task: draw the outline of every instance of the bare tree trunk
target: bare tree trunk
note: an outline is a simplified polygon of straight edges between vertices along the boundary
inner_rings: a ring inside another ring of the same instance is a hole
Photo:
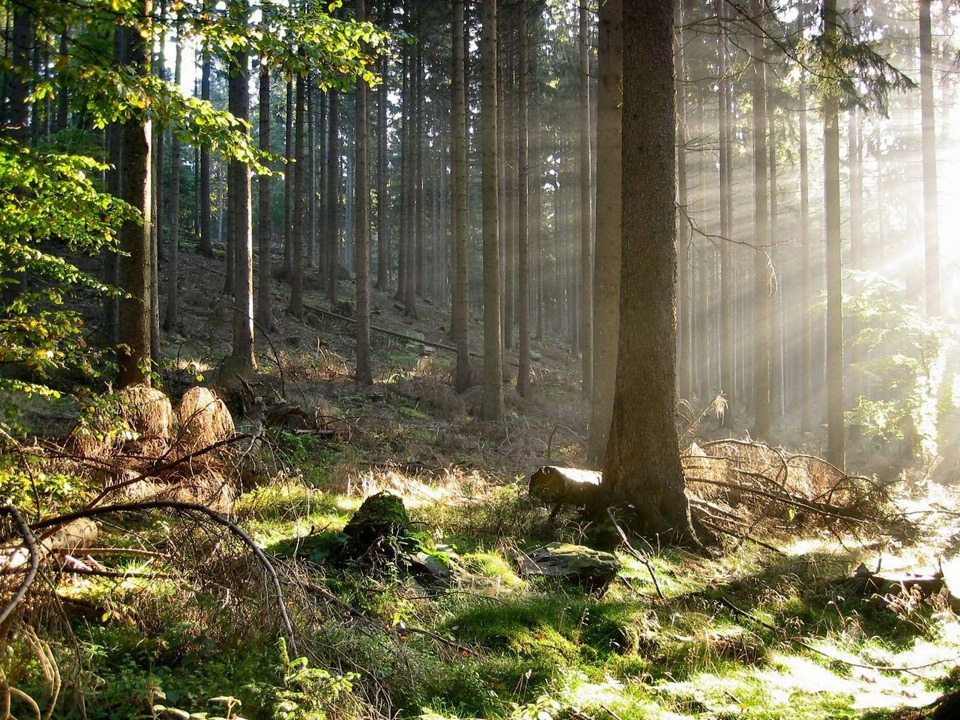
[[[732,222],[730,210],[732,193],[732,173],[730,123],[731,82],[728,76],[727,60],[728,56],[728,40],[721,26],[718,47],[720,77],[718,99],[719,133],[719,173],[720,197],[719,201],[720,229],[720,289],[719,314],[720,390],[728,403],[722,419],[723,424],[732,425],[736,398],[734,322],[734,306],[735,270],[731,251],[732,243]],[[715,6],[718,17],[722,17],[726,7],[724,0],[716,0]]]
[[[500,309],[500,277],[499,260],[500,250],[497,137],[497,0],[482,0],[481,74],[481,114],[482,196],[484,311],[484,378],[481,417],[486,421],[501,422],[504,416],[502,381],[502,333]]]
[[[179,250],[180,226],[180,179],[182,155],[182,142],[175,133],[172,138],[171,153],[171,174],[169,203],[170,223],[170,246],[168,264],[167,304],[164,322],[164,331],[175,332],[179,329]],[[174,85],[180,87],[182,75],[182,46],[178,24],[175,52]]]
[[[529,205],[530,195],[529,172],[529,43],[527,19],[528,0],[519,0],[518,11],[519,56],[518,170],[518,283],[517,311],[518,317],[518,367],[517,392],[525,398],[530,394],[530,213]]]
[[[623,11],[623,0],[608,0],[600,5],[598,59],[597,164],[602,170],[597,173],[597,231],[594,273],[595,302],[594,307],[595,354],[590,432],[586,459],[590,467],[601,468],[608,443],[616,375],[619,319],[621,228],[622,199],[621,194],[621,159],[622,151],[621,112],[623,65],[623,55],[621,27]]]
[[[273,330],[273,324],[271,262],[271,243],[272,237],[271,198],[272,184],[270,175],[261,174],[258,179],[258,252],[257,321],[263,330]],[[270,153],[271,112],[270,89],[271,89],[270,70],[265,58],[261,58],[259,85],[259,146],[262,151]]]
[[[328,94],[329,102],[328,114],[327,175],[326,229],[329,252],[329,269],[327,292],[327,298],[331,306],[336,306],[338,291],[338,279],[340,262],[339,183],[339,92],[331,89]]]
[[[452,137],[451,164],[451,214],[453,293],[451,325],[453,341],[457,349],[457,360],[454,385],[458,393],[464,393],[470,386],[469,329],[469,289],[467,243],[467,178],[468,166],[466,112],[464,0],[453,0],[452,43],[453,48],[451,133]]]
[[[368,159],[368,87],[361,79],[356,85],[355,124],[355,189],[354,212],[355,222],[354,235],[355,239],[356,297],[356,379],[359,384],[369,385],[373,382],[371,364],[370,339],[370,290],[369,285],[370,245],[368,200],[369,194]],[[367,19],[365,0],[356,0],[356,16],[361,22]]]
[[[770,237],[769,230],[767,174],[767,122],[765,70],[763,38],[758,32],[754,35],[753,50],[753,96],[754,224],[754,285],[753,360],[754,392],[753,396],[754,418],[752,433],[755,438],[764,440],[769,438],[771,427],[770,392],[770,325],[769,258]],[[759,17],[762,11],[760,0],[755,0],[752,6],[755,16]]]
[[[580,160],[580,243],[581,250],[580,281],[580,345],[582,365],[582,393],[589,399],[593,388],[593,252],[592,225],[592,202],[593,196],[592,179],[590,103],[589,28],[589,18],[587,0],[581,0],[579,8],[579,60],[580,140],[579,144]]]
[[[377,95],[378,130],[377,167],[377,277],[376,288],[384,292],[389,289],[389,278],[390,256],[387,225],[388,187],[387,141],[388,141],[387,107],[388,101],[387,58],[383,55],[379,60],[379,74],[385,79]]]
[[[923,165],[925,275],[925,310],[930,317],[940,315],[940,272],[938,226],[936,142],[933,73],[930,0],[919,0],[921,113],[922,125],[921,137]]]
[[[650,0],[640,3],[624,3],[622,24],[624,60],[623,101],[623,234],[618,365],[610,437],[604,465],[601,497],[607,503],[632,504],[631,525],[641,533],[696,545],[697,541],[691,525],[674,418],[676,398],[676,229],[674,208],[675,194],[675,119],[672,42],[673,0]]]
[[[230,179],[229,186],[233,234],[229,243],[235,257],[235,281],[232,356],[243,370],[252,370],[256,365],[254,354],[254,328],[252,220],[251,215],[251,179],[249,166],[242,161],[231,160],[229,164]],[[249,91],[249,62],[246,50],[235,51],[229,60],[232,66],[228,88],[230,112],[243,123],[249,123],[250,108]],[[231,13],[236,13],[236,19],[246,26],[249,10],[246,0],[232,0],[230,7]],[[249,133],[249,125],[244,125],[244,132]]]
[[[211,175],[210,152],[205,144],[201,144],[200,151],[199,184],[199,208],[200,252],[207,257],[212,257],[214,253],[213,246],[211,194]],[[211,94],[211,86],[212,64],[210,51],[204,47],[201,71],[201,99],[209,102]]]
[[[827,407],[827,444],[826,459],[841,469],[845,466],[845,451],[843,369],[842,259],[840,200],[839,105],[836,94],[830,93],[824,99],[824,189],[826,236],[826,267],[827,303],[826,352],[827,372],[826,385]],[[829,38],[838,35],[838,14],[836,0],[823,0],[824,33]]]
[[[288,163],[285,168],[284,187],[283,266],[283,276],[292,284],[294,250],[293,245],[293,208],[295,193],[294,180],[297,169]],[[295,111],[294,104],[295,86],[293,80],[288,80],[286,84],[285,103],[285,156],[289,161],[295,159]]]
[[[800,350],[799,389],[801,412],[801,432],[806,433],[812,432],[814,426],[812,408],[813,387],[812,382],[812,325],[811,316],[813,300],[811,294],[811,243],[809,221],[810,206],[809,199],[809,183],[807,125],[807,95],[805,75],[801,74],[799,86],[799,131],[800,201],[800,237],[801,249],[800,292],[801,300],[798,308],[800,328]],[[803,28],[802,17],[798,21],[798,25]]]
[[[304,255],[304,175],[306,171],[305,128],[306,78],[301,74],[295,78],[295,107],[293,125],[295,163],[293,168],[292,209],[290,234],[291,238],[291,261],[289,278],[291,286],[289,313],[299,319],[303,319],[304,309],[303,305]]]
[[[118,385],[122,387],[133,384],[150,384],[152,364],[151,347],[150,299],[153,274],[151,270],[152,256],[150,243],[152,222],[151,179],[151,151],[152,127],[146,115],[133,117],[121,127],[122,158],[121,165],[121,198],[142,214],[143,223],[130,220],[124,222],[119,233],[119,244],[124,253],[119,260],[119,285],[130,296],[120,299],[118,314]],[[141,74],[146,74],[148,65],[146,41],[133,28],[117,29],[122,34],[127,64]],[[138,9],[146,16],[151,10],[151,0],[139,0]]]

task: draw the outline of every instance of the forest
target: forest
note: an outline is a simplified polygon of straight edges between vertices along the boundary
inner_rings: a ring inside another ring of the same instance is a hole
[[[0,720],[381,720],[931,719],[960,718],[960,242],[958,88],[960,5],[948,0],[333,0],[0,0],[0,678]]]

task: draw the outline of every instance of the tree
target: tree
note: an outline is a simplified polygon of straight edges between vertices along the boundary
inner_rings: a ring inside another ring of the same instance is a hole
[[[254,346],[254,312],[251,195],[251,175],[249,165],[241,159],[235,158],[229,162],[229,186],[232,235],[230,239],[228,252],[233,251],[235,271],[232,356],[243,371],[251,370],[255,367]],[[229,111],[242,125],[244,134],[249,134],[250,103],[249,98],[249,59],[247,50],[239,47],[230,56],[229,101]],[[237,22],[245,27],[249,10],[246,0],[232,0],[229,7]]]
[[[753,149],[754,171],[753,193],[754,199],[754,245],[753,258],[754,287],[753,302],[754,310],[753,333],[754,419],[752,435],[761,439],[768,439],[771,426],[770,379],[770,323],[769,260],[770,244],[767,177],[767,118],[766,63],[762,31],[754,33],[752,65],[753,69]],[[754,0],[752,7],[758,22],[762,25],[763,6],[760,0]]]
[[[597,213],[594,276],[594,356],[592,402],[587,460],[591,467],[601,467],[606,450],[611,418],[616,370],[619,317],[621,222],[621,85],[623,70],[622,37],[620,30],[623,8],[623,0],[607,0],[600,4],[598,56],[597,164],[604,170],[597,173]]]
[[[481,416],[486,421],[502,421],[504,414],[502,379],[502,337],[500,272],[499,268],[500,254],[498,154],[497,149],[497,0],[482,0],[481,69],[481,114],[482,196],[484,334],[484,376]]]
[[[451,322],[453,340],[457,350],[457,360],[454,385],[458,393],[464,393],[470,386],[468,263],[467,254],[467,145],[465,63],[464,0],[453,0],[453,21],[451,25],[453,54],[451,112],[452,147],[451,152],[451,216],[453,291]]]
[[[518,272],[518,290],[516,304],[519,331],[517,392],[526,398],[530,392],[530,235],[529,140],[529,41],[527,29],[527,0],[519,0],[518,10],[519,59],[518,78],[519,87],[518,100],[519,105],[518,120],[518,222],[517,226]]]
[[[169,332],[178,330],[179,324],[179,254],[180,218],[180,181],[182,150],[182,142],[179,136],[175,134],[172,139],[171,156],[171,173],[169,203],[170,223],[169,229],[170,239],[170,249],[168,263],[167,305],[163,329]],[[178,25],[175,50],[174,73],[174,83],[179,86],[182,75],[182,44]]]
[[[604,464],[601,497],[610,504],[632,504],[636,508],[632,523],[637,531],[653,536],[665,534],[683,542],[695,543],[680,461],[678,436],[674,420],[676,393],[676,230],[674,210],[675,190],[675,116],[673,70],[673,0],[655,0],[623,4],[623,84],[622,231],[620,317],[617,370],[610,437]]]
[[[580,274],[580,345],[582,372],[582,391],[585,397],[589,398],[593,388],[593,267],[592,202],[593,198],[591,149],[589,31],[587,0],[580,0],[579,11],[579,106],[580,200],[579,206],[581,259]]]
[[[354,206],[356,289],[356,382],[366,385],[372,384],[372,377],[370,353],[370,292],[369,281],[370,259],[370,240],[368,203],[369,193],[368,162],[368,132],[369,122],[367,104],[368,95],[366,82],[361,80],[356,87],[355,121],[355,195]],[[359,20],[366,20],[366,9],[365,0],[356,0],[356,14]]]
[[[930,0],[919,0],[921,120],[922,124],[921,135],[923,170],[924,242],[925,252],[925,303],[927,315],[933,316],[940,315],[940,272],[938,226],[936,138],[934,109],[933,75]]]
[[[260,173],[258,179],[258,223],[257,227],[258,249],[256,319],[263,331],[273,330],[273,322],[271,266],[271,246],[272,234],[271,199],[272,187],[271,178],[268,173]],[[270,92],[271,88],[270,71],[266,58],[261,57],[261,63],[259,77],[259,148],[265,153],[270,153],[271,111]]]
[[[292,170],[293,175],[291,209],[291,223],[290,227],[291,241],[290,277],[291,291],[289,306],[289,313],[299,319],[303,319],[304,309],[303,305],[304,247],[305,195],[304,191],[306,163],[305,138],[306,77],[301,74],[296,77],[295,86],[295,112],[292,127],[293,131],[295,160]]]
[[[841,469],[845,464],[843,326],[842,297],[842,260],[840,190],[839,93],[828,90],[823,101],[824,147],[824,191],[825,213],[827,316],[826,335],[826,348],[827,442],[826,459]],[[837,37],[839,30],[839,19],[836,0],[824,0],[822,10],[825,39],[829,42]]]
[[[138,383],[151,384],[151,338],[150,305],[152,276],[151,227],[153,221],[151,195],[152,189],[150,172],[152,127],[146,112],[134,113],[123,123],[120,131],[121,153],[121,199],[139,213],[142,219],[130,218],[123,222],[119,232],[120,248],[123,252],[119,260],[118,280],[126,295],[120,299],[118,310],[118,383],[120,387]],[[128,65],[138,74],[146,74],[148,61],[146,41],[134,27],[118,27],[116,32],[121,33]],[[136,10],[144,16],[149,16],[152,0],[138,0]]]

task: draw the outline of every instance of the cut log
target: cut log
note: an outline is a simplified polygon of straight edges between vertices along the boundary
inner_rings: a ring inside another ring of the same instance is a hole
[[[579,507],[585,507],[592,501],[599,489],[601,480],[601,472],[582,469],[553,466],[542,466],[530,476],[529,491],[531,495],[554,505],[551,515],[551,520],[555,517],[562,506],[567,505]]]
[[[40,556],[38,561],[42,564],[51,553],[57,552],[72,554],[81,549],[94,546],[98,536],[98,527],[94,521],[86,518],[79,518],[63,526],[45,537],[38,537],[37,550]],[[0,574],[14,573],[30,566],[30,553],[26,545],[22,544],[0,547]]]

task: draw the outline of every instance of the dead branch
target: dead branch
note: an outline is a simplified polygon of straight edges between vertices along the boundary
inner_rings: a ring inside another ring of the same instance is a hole
[[[143,502],[92,507],[36,523],[30,529],[34,531],[65,524],[81,518],[90,518],[115,513],[140,512],[153,509],[167,509],[181,512],[188,515],[195,513],[206,517],[215,524],[225,527],[254,555],[271,579],[288,645],[292,653],[296,653],[295,632],[286,607],[279,578],[275,569],[270,561],[259,547],[242,528],[210,508],[200,504],[177,501],[155,500]]]
[[[650,574],[651,578],[658,596],[662,600],[666,600],[665,596],[660,587],[656,575],[649,558],[635,549],[630,542],[623,528],[619,525],[611,507],[607,507],[607,513],[620,536],[630,555],[636,559],[644,565]]]
[[[10,515],[22,538],[25,547],[29,555],[29,567],[21,584],[0,612],[0,627],[4,623],[26,594],[35,579],[39,569],[40,555],[33,532],[31,530],[16,507],[12,505],[1,505],[0,514]]]

